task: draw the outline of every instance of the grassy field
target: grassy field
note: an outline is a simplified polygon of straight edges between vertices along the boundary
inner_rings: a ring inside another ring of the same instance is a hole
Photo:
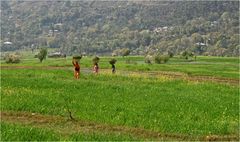
[[[128,57],[114,57],[117,59],[116,68],[117,70],[132,71],[139,71],[143,72],[148,71],[159,71],[176,72],[183,73],[188,75],[209,76],[237,79],[239,78],[239,59],[236,57],[213,57],[199,56],[196,61],[191,61],[191,62],[181,59],[177,56],[172,58],[165,64],[153,64],[151,65],[144,63],[144,57],[140,56],[132,56]],[[37,58],[33,58],[31,53],[25,51],[22,55],[22,59],[20,64],[13,64],[13,66],[53,66],[68,67],[72,67],[71,57],[55,59],[49,58],[42,63],[41,64]],[[113,57],[100,57],[100,69],[110,69],[111,67],[109,60]],[[92,69],[92,57],[83,57],[80,62],[82,68],[87,68]],[[1,59],[1,66],[8,66],[12,64],[7,64]],[[129,60],[129,63],[126,63],[126,60]]]
[[[189,140],[202,140],[209,136],[215,135],[220,138],[231,136],[235,140],[239,140],[239,84],[234,85],[225,83],[191,80],[162,75],[152,76],[146,75],[149,72],[169,72],[185,74],[190,77],[199,76],[206,76],[215,77],[221,79],[231,79],[238,80],[239,76],[239,63],[237,58],[217,57],[198,57],[196,62],[186,62],[177,58],[173,58],[166,64],[154,64],[152,65],[144,64],[143,57],[117,57],[117,71],[127,71],[128,74],[110,74],[110,66],[108,62],[111,57],[103,57],[100,61],[100,68],[109,70],[103,70],[99,75],[94,75],[89,72],[82,72],[79,80],[74,80],[71,62],[71,58],[63,59],[48,59],[41,64],[37,59],[23,59],[20,64],[6,64],[2,61],[1,67],[12,66],[12,68],[1,68],[1,112],[9,112],[13,113],[23,112],[25,117],[31,122],[25,126],[23,122],[13,117],[2,116],[3,120],[1,124],[2,140],[170,140],[176,140],[180,139]],[[91,69],[91,57],[86,57],[81,60],[81,68]],[[61,117],[62,121],[58,123],[46,121],[39,121],[44,118],[48,116],[48,121],[52,117]],[[32,121],[31,113],[42,115],[41,119]],[[75,122],[69,122],[69,110],[75,119]],[[90,121],[91,125],[80,124],[77,121]],[[127,58],[131,60],[131,64],[125,64]],[[16,68],[16,66],[22,66],[22,68]],[[75,130],[76,125],[80,127]],[[43,66],[47,68],[37,68]],[[51,68],[56,66],[61,68]],[[74,127],[74,131],[69,131]],[[32,68],[24,68],[28,66]],[[144,76],[141,72],[145,72]]]

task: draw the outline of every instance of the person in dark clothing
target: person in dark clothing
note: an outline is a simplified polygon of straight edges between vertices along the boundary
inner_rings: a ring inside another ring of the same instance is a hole
[[[114,74],[116,70],[115,66],[116,65],[112,64],[112,73]]]

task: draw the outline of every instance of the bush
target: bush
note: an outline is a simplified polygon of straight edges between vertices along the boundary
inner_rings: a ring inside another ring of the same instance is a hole
[[[165,63],[169,60],[169,56],[167,55],[155,55],[154,60],[156,61],[154,62],[158,64]]]
[[[39,53],[38,54],[38,58],[40,61],[41,62],[44,60],[42,59],[46,59],[47,53],[47,49],[45,48],[41,48]]]
[[[193,56],[195,55],[194,52],[183,51],[182,53],[181,51],[181,56],[179,57],[188,61],[193,61],[193,58],[197,58]]]
[[[19,63],[20,61],[20,56],[15,54],[7,54],[5,57],[6,63]]]
[[[150,64],[152,64],[153,57],[151,55],[147,55],[145,58],[145,63]]]

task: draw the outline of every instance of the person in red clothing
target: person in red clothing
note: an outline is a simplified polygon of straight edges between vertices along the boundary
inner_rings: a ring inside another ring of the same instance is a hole
[[[77,60],[74,64],[74,61],[72,61],[72,63],[74,66],[75,67],[74,72],[74,77],[77,79],[79,79],[80,71],[80,66]]]
[[[99,70],[99,68],[98,63],[95,63],[93,69],[93,73],[98,74]]]

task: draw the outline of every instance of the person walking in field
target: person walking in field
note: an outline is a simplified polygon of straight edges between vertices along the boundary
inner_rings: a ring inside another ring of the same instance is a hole
[[[117,61],[116,59],[112,59],[108,62],[112,65],[112,74],[115,74],[116,71],[115,64]]]
[[[99,65],[98,65],[100,58],[97,56],[95,56],[92,60],[93,62],[93,66],[94,64],[93,68],[93,72],[94,74],[98,74],[99,70]]]
[[[93,69],[93,73],[98,74],[99,70],[99,68],[98,63],[95,63]]]
[[[80,66],[78,62],[79,61],[75,61],[75,64],[74,61],[72,61],[72,63],[74,66],[75,67],[74,72],[74,77],[77,79],[79,79],[80,73]]]
[[[112,64],[112,73],[114,74],[116,70],[115,66],[116,65]]]

